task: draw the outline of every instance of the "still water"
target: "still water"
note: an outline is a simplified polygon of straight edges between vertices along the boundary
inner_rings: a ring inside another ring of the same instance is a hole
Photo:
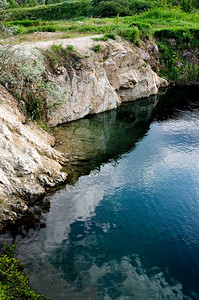
[[[28,270],[32,287],[37,291],[52,299],[65,300],[81,299],[104,300],[119,299],[123,300],[186,299],[199,299],[199,88],[171,89],[164,94],[126,104],[115,110],[87,118],[56,128],[54,133],[57,138],[57,148],[68,154],[69,160],[64,168],[68,175],[68,184],[48,195],[44,198],[41,205],[35,205],[31,210],[34,217],[34,223],[32,227],[24,222],[11,231],[4,234],[2,239],[7,240],[13,238],[17,247],[17,253]]]

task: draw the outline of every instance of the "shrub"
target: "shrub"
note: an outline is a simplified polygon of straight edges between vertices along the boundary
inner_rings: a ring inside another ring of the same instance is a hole
[[[131,15],[131,11],[129,8],[129,4],[128,0],[115,0],[113,1],[101,1],[97,6],[93,8],[93,15],[98,16],[105,17],[109,17],[116,16],[119,14],[120,16],[124,16]]]
[[[104,36],[96,38],[93,38],[94,41],[107,41],[108,39],[107,35],[104,35]]]
[[[195,83],[198,82],[199,78],[199,67],[198,65],[188,64],[184,67],[183,74],[183,83],[186,84],[189,82]]]
[[[120,29],[118,29],[118,35],[119,35],[124,38],[128,40],[137,45],[139,44],[139,32],[138,28],[134,27],[123,27]]]
[[[18,300],[23,300],[27,299],[32,300],[40,300],[45,298],[41,295],[38,295],[33,291],[30,288],[27,275],[22,273],[24,267],[20,265],[20,261],[13,256],[14,249],[13,245],[11,248],[5,245],[4,247],[5,247],[4,251],[0,256],[0,299],[5,300],[9,300],[13,299]]]
[[[132,24],[129,26],[134,26],[134,27],[136,26],[139,30],[141,37],[145,37],[149,38],[152,34],[152,27],[151,25],[146,23],[140,22],[137,21],[137,22],[130,23]]]
[[[8,35],[9,35],[10,31],[6,23],[8,15],[7,16],[6,9],[8,8],[8,4],[6,0],[0,0],[0,37],[4,37]]]
[[[186,12],[191,12],[193,9],[193,1],[191,0],[181,0],[180,5],[181,9]]]
[[[93,46],[92,49],[94,52],[98,53],[102,51],[102,48],[100,44]]]
[[[135,0],[130,0],[130,4],[129,9],[135,13],[138,13],[149,10],[153,6],[152,2],[147,1]]]
[[[17,25],[27,27],[34,26],[38,26],[42,24],[45,24],[45,22],[43,22],[40,20],[19,20],[15,21],[9,22],[6,24],[9,26],[15,26]]]
[[[161,53],[161,61],[164,62],[167,68],[171,68],[175,65],[178,58],[178,54],[173,47],[170,46],[163,43],[158,43],[159,49]]]
[[[18,7],[18,3],[14,0],[10,0],[6,1],[8,2],[8,7],[11,8],[17,8]]]
[[[195,48],[198,47],[199,43],[199,38],[198,40],[199,34],[199,30],[194,29],[178,28],[170,28],[168,29],[164,29],[158,30],[154,32],[154,36],[159,39],[172,38],[176,40],[177,48],[180,49],[186,48],[191,46]]]
[[[7,49],[2,48],[0,51],[0,81],[16,98],[19,102],[19,104],[24,113],[26,113],[33,119],[37,120],[43,118],[45,119],[46,113],[46,100],[49,96],[55,98],[57,102],[61,101],[62,96],[59,91],[58,86],[53,82],[49,82],[44,80],[45,67],[44,61],[42,56],[39,52],[28,54],[26,54],[22,51],[11,48]]]
[[[44,54],[47,59],[50,63],[51,68],[56,72],[56,68],[58,65],[63,66],[67,68],[68,66],[72,66],[76,61],[80,60],[81,56],[75,51],[73,46],[71,45],[66,46],[66,48],[64,48],[60,45],[53,45],[53,46],[45,51],[44,50]]]
[[[109,33],[104,35],[106,36],[104,37],[108,37],[107,38],[115,40],[116,39],[116,35],[113,33]]]
[[[83,0],[85,1],[80,1],[66,2],[54,4],[47,5],[43,5],[29,8],[18,8],[10,10],[8,11],[11,13],[10,18],[10,20],[21,20],[28,19],[49,20],[57,20],[62,19],[73,18],[81,16],[88,16],[90,15],[91,7],[91,2],[88,0]]]
[[[169,76],[171,80],[176,82],[179,78],[180,72],[178,67],[174,66],[172,67],[171,67]]]

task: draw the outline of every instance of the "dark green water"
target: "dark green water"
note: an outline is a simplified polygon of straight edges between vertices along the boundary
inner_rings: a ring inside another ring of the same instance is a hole
[[[69,185],[45,197],[41,205],[36,205],[31,209],[35,218],[33,227],[28,226],[25,222],[13,230],[4,234],[1,239],[8,240],[14,238],[19,256],[29,272],[32,287],[53,299],[97,299],[119,299],[123,300],[144,299],[199,299],[199,95],[199,88],[172,89],[163,95],[133,102],[125,105],[116,110],[91,117],[57,128],[55,132],[58,142],[57,148],[68,153],[70,159],[65,169],[69,174]]]

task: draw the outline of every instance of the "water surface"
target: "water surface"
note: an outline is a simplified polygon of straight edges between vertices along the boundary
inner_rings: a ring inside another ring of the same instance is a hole
[[[20,225],[14,231],[5,233],[2,239],[6,240],[13,236],[17,245],[17,253],[29,271],[32,288],[54,299],[108,299],[132,300],[137,299],[199,299],[199,140],[198,136],[199,128],[199,88],[173,89],[164,94],[126,104],[116,110],[93,116],[59,127],[55,131],[58,149],[68,153],[69,161],[64,168],[69,174],[68,185],[45,197],[41,206],[37,205],[31,209],[38,217],[32,228],[25,223]]]

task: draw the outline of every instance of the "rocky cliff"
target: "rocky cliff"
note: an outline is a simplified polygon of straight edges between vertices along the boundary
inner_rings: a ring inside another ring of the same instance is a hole
[[[64,67],[61,62],[56,63],[55,73],[47,72],[48,76],[48,80],[53,81],[59,84],[60,88],[64,95],[62,103],[57,109],[48,113],[48,121],[51,126],[79,119],[89,114],[94,114],[115,108],[123,102],[130,101],[150,96],[158,93],[158,88],[165,87],[169,84],[165,79],[160,78],[152,69],[154,63],[158,64],[158,49],[155,43],[151,41],[144,43],[141,48],[133,46],[129,43],[120,39],[116,41],[112,40],[105,42],[94,41],[90,38],[81,38],[60,43],[65,46],[69,43],[74,46],[77,51],[81,55],[81,59],[69,68]],[[92,50],[97,44],[100,50],[97,54]],[[48,105],[52,106],[53,102],[50,98]],[[47,43],[39,46],[49,47]],[[77,39],[80,45],[78,47]]]
[[[167,81],[157,76],[152,67],[158,65],[158,50],[156,45],[151,41],[142,44],[140,48],[131,45],[127,42],[121,40],[95,41],[92,37],[68,39],[56,41],[61,46],[73,45],[76,53],[78,53],[78,60],[71,61],[67,66],[62,60],[57,61],[53,68],[45,55],[45,50],[56,43],[53,41],[15,46],[23,50],[24,55],[30,55],[33,48],[39,47],[38,54],[43,56],[45,82],[55,82],[62,96],[61,104],[56,106],[56,97],[50,97],[46,99],[46,114],[48,122],[51,126],[79,119],[89,114],[94,114],[113,109],[125,101],[130,101],[156,94],[159,88],[167,86]],[[0,86],[0,229],[8,222],[14,223],[28,208],[27,204],[43,195],[48,187],[52,187],[64,181],[67,175],[61,172],[61,165],[64,160],[63,155],[51,147],[54,143],[54,138],[47,133],[39,129],[35,123],[25,123],[25,118],[18,108],[17,103],[4,87]],[[28,99],[22,99],[22,103]]]
[[[33,123],[28,125],[23,124],[25,120],[24,116],[18,110],[16,102],[10,94],[0,85],[0,229],[9,222],[13,223],[18,218],[28,209],[27,204],[41,196],[45,193],[47,187],[52,187],[66,179],[66,174],[61,172],[61,162],[63,162],[64,158],[62,154],[56,151],[50,146],[54,144],[54,138],[45,132],[41,130]]]

